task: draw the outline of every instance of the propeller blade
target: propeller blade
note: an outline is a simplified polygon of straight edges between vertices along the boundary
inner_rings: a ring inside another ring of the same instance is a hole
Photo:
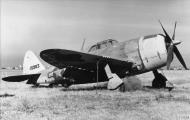
[[[159,22],[166,36],[166,41],[169,43],[173,42],[172,41],[170,37],[167,33],[162,24],[159,19]]]
[[[174,47],[174,52],[180,62],[187,71],[188,69],[179,51],[175,45]]]
[[[175,22],[174,30],[172,38],[173,41],[175,38],[175,34],[176,26],[177,22]]]
[[[86,39],[84,39],[82,44],[81,51],[83,51],[85,42]]]
[[[173,45],[171,45],[168,47],[168,51],[167,62],[166,67],[167,65],[167,70],[169,70],[171,62],[172,62],[173,58]]]

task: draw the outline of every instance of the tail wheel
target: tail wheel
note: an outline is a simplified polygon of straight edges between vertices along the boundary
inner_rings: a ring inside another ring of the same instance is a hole
[[[63,87],[67,88],[71,85],[69,85],[65,83],[62,84]]]

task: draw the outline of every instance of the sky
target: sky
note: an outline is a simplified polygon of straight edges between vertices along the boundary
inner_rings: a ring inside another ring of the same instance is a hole
[[[39,56],[40,51],[52,48],[57,48],[75,50],[80,50],[84,37],[86,40],[85,47],[89,46],[99,41],[111,38],[119,41],[123,41],[142,36],[152,34],[163,33],[162,29],[158,22],[160,20],[169,34],[172,35],[175,21],[178,21],[176,32],[176,39],[182,41],[182,43],[176,47],[178,47],[188,66],[190,65],[190,52],[189,48],[190,42],[190,0],[1,0],[0,7],[1,7],[0,22],[1,22],[0,29],[1,66],[15,66],[22,64],[24,55],[27,50],[31,50]]]

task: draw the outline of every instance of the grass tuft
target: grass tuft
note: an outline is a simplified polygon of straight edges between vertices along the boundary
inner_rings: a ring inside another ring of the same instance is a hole
[[[19,103],[17,107],[18,111],[29,113],[31,113],[36,109],[35,105],[31,104],[31,103],[28,99],[24,98],[25,99],[21,99],[20,105]]]

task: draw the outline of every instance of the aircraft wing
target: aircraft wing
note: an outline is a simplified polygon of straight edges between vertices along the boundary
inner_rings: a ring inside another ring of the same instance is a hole
[[[97,55],[86,53],[69,50],[61,49],[49,49],[45,50],[40,53],[40,57],[45,61],[48,63],[61,69],[67,67],[76,68],[78,69],[93,70],[95,71],[97,67],[96,64],[98,60],[100,61],[99,64],[100,67],[105,67],[106,64],[109,64],[112,71],[113,72],[121,71],[122,69],[126,69],[130,70],[132,67],[133,63],[131,62],[123,61],[107,57]]]
[[[35,82],[37,82],[35,81],[39,78],[40,74],[40,73],[36,74],[32,74],[24,75],[10,76],[2,78],[2,80],[9,82],[19,82],[23,81],[28,80],[27,83],[27,84],[31,84]]]

